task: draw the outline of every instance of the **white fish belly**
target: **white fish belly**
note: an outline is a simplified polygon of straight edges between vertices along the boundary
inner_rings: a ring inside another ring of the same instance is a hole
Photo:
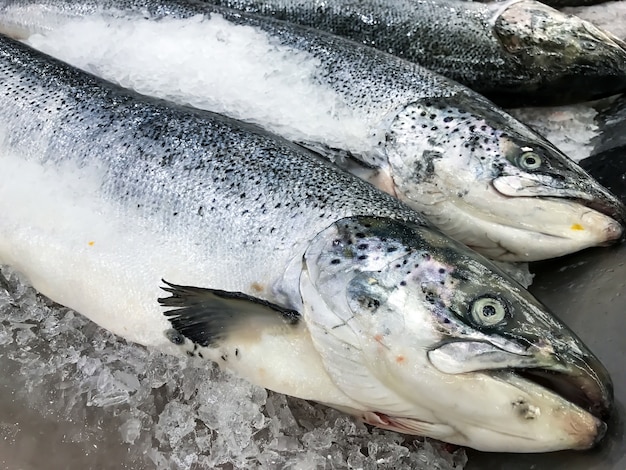
[[[219,286],[251,283],[236,266],[231,266],[232,279],[225,278],[226,271],[218,257],[202,262],[197,250],[191,250],[187,243],[176,241],[153,229],[143,220],[125,215],[99,194],[98,169],[79,169],[70,164],[60,167],[45,167],[34,161],[27,161],[6,151],[2,155],[3,182],[0,186],[0,263],[10,265],[27,277],[34,287],[52,300],[77,311],[108,330],[131,341],[172,354],[185,354],[191,344],[181,347],[170,342],[163,333],[171,327],[156,299],[168,295],[160,289],[162,278],[189,285]],[[289,335],[261,334],[255,338],[231,337],[217,348],[202,348],[204,357],[258,385],[293,396],[358,408],[356,404],[337,389],[326,373],[306,329],[302,326]]]

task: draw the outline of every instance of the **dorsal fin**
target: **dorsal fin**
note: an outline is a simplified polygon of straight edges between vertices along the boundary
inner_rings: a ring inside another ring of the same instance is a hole
[[[232,292],[214,289],[176,285],[163,280],[167,287],[162,287],[163,291],[173,294],[169,297],[157,299],[161,306],[174,308],[164,312],[174,329],[181,335],[202,347],[214,346],[229,335],[237,332],[258,334],[268,329],[279,329],[283,330],[287,327],[295,326],[300,322],[301,316],[298,312],[240,292]]]

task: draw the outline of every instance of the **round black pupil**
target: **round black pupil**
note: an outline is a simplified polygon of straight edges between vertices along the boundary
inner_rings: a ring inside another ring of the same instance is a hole
[[[536,163],[536,159],[533,157],[526,157],[526,164],[530,166],[534,165]]]
[[[482,312],[485,317],[490,317],[495,315],[496,314],[496,310],[494,306],[492,305],[487,305],[483,306]]]

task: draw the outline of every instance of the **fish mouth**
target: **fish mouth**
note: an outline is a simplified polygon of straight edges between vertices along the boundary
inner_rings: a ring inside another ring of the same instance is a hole
[[[583,367],[584,371],[579,369],[580,365],[569,370],[560,371],[544,368],[524,368],[505,371],[504,370],[484,371],[488,374],[505,381],[511,383],[510,377],[514,376],[522,380],[540,387],[558,396],[562,399],[588,413],[595,418],[595,434],[591,436],[582,444],[581,449],[594,447],[601,442],[607,431],[607,422],[611,416],[614,407],[613,384],[608,374],[602,365],[598,362],[590,371],[588,367]]]
[[[587,375],[572,376],[566,373],[545,369],[521,369],[516,371],[517,375],[546,389],[551,391],[588,412],[600,420],[605,421],[611,416],[613,405],[613,385],[607,374],[604,380]]]
[[[608,216],[618,222],[622,227],[626,226],[626,211],[623,205],[612,201],[608,201],[604,198],[592,198],[588,199],[578,198],[571,198],[572,201]]]
[[[560,428],[573,439],[569,446],[551,450],[562,450],[567,448],[577,450],[589,450],[601,444],[608,430],[608,422],[613,406],[612,386],[607,389],[603,387],[589,387],[587,379],[576,380],[567,374],[545,369],[518,369],[514,370],[502,370],[486,371],[486,375],[493,379],[507,383],[520,391],[543,397],[553,396],[558,397],[557,402],[546,409],[540,408],[536,416],[540,416],[544,413],[554,419],[555,432]],[[520,404],[518,411],[525,419],[531,418],[536,411],[531,407],[524,409],[524,401],[511,403],[515,405]],[[526,437],[532,439],[531,435]]]
[[[601,361],[588,351],[575,351],[565,345],[555,348],[553,365],[534,367],[523,367],[514,369],[514,373],[521,377],[549,390],[583,409],[602,421],[606,421],[610,416],[613,408],[614,396],[612,380],[609,373]]]
[[[596,229],[602,225],[602,245],[609,245],[623,240],[626,224],[626,207],[614,196],[605,189],[597,184],[586,184],[582,181],[573,188],[556,188],[540,181],[541,175],[534,178],[524,178],[517,176],[508,175],[495,178],[491,183],[492,190],[503,198],[517,200],[526,199],[538,208],[544,203],[563,204],[563,208],[569,205],[573,214],[576,210],[577,205],[580,218],[605,217],[604,221],[596,220],[592,225]],[[557,233],[551,233],[546,234],[568,238]],[[590,209],[586,213],[582,208]]]

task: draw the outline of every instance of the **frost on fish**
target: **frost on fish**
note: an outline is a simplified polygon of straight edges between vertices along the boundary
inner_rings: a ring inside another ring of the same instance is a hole
[[[8,281],[0,280],[0,399],[12,401],[16,417],[0,416],[0,442],[9,443],[15,469],[26,461],[60,468],[67,465],[67,455],[77,454],[73,464],[85,468],[116,468],[120,467],[170,469],[212,468],[231,464],[234,468],[392,468],[397,469],[432,468],[455,470],[462,469],[467,459],[463,450],[451,453],[440,443],[367,427],[338,411],[319,405],[273,393],[230,375],[204,362],[164,355],[124,341],[70,310],[52,303],[39,296],[7,267],[0,272]],[[33,435],[38,437],[36,454],[30,454],[30,448],[19,444],[31,441]]]
[[[294,141],[317,142],[329,147],[338,147],[356,153],[369,153],[373,144],[372,129],[379,127],[380,115],[366,116],[371,104],[363,106],[361,111],[347,105],[343,96],[326,83],[321,83],[317,77],[320,61],[306,52],[277,43],[276,39],[253,27],[236,25],[216,13],[209,18],[200,15],[184,19],[163,18],[158,21],[144,20],[130,14],[125,21],[112,21],[104,16],[94,16],[68,21],[56,30],[30,36],[26,42],[33,47],[85,70],[143,94],[161,97],[168,100],[228,115],[235,118],[257,123],[277,134]],[[164,72],[163,61],[169,70],[176,70],[175,74]],[[196,56],[203,60],[189,60]],[[108,40],[112,35],[116,41]]]

